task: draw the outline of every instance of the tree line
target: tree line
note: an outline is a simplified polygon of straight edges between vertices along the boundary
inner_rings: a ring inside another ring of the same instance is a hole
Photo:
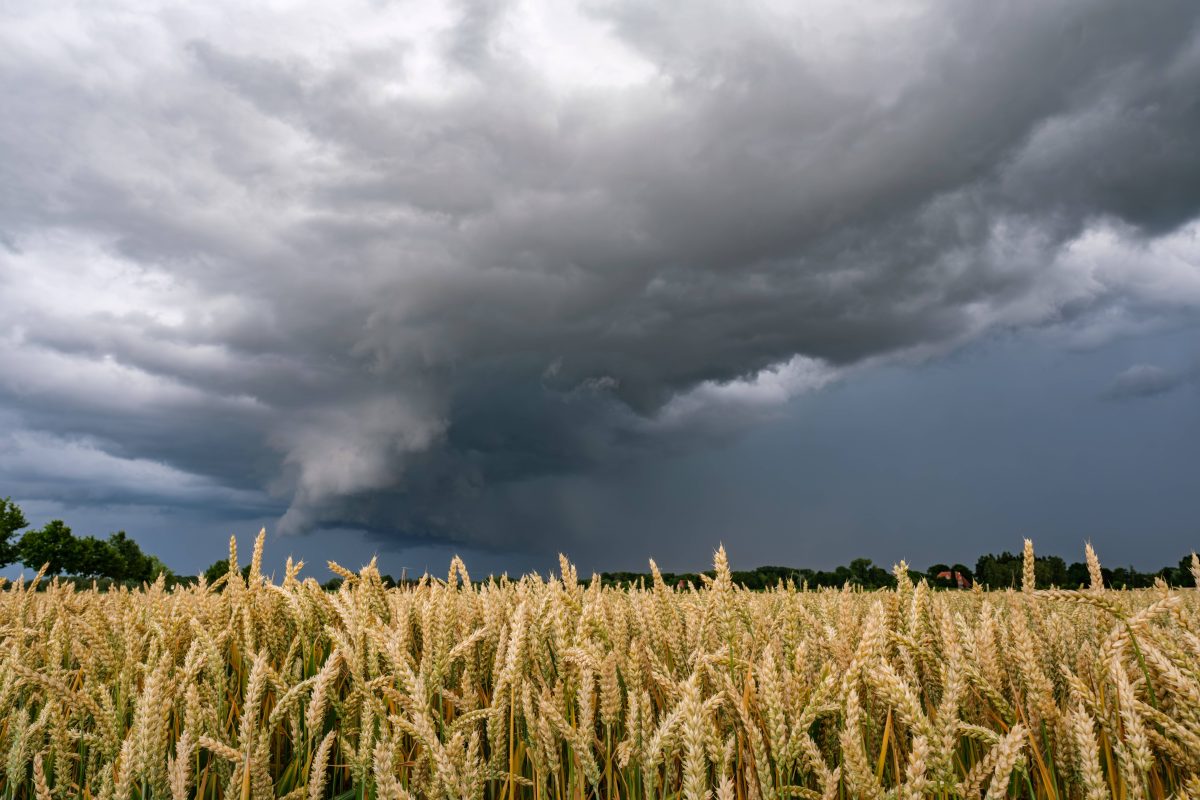
[[[39,529],[31,529],[21,509],[8,498],[0,499],[0,568],[17,562],[35,571],[47,564],[47,574],[125,584],[138,584],[164,576],[169,584],[194,581],[194,578],[176,576],[159,558],[146,553],[122,530],[102,539],[90,536],[79,537],[61,520],[52,520]],[[826,587],[856,586],[867,589],[893,588],[897,582],[892,572],[863,557],[827,571],[769,565],[731,573],[734,582],[748,589],[761,590],[791,581],[797,586]],[[925,579],[932,587],[948,589],[963,588],[977,582],[993,589],[1021,586],[1023,563],[1022,555],[1005,552],[980,556],[973,569],[963,564],[933,564],[923,571],[909,568],[913,580]],[[1141,572],[1132,567],[1102,568],[1105,585],[1111,588],[1148,588],[1159,578],[1171,586],[1186,587],[1195,586],[1188,553],[1174,567],[1166,566],[1152,572]],[[1085,562],[1068,563],[1059,556],[1039,556],[1034,560],[1038,586],[1076,587],[1090,583]],[[652,574],[637,572],[605,572],[598,575],[604,585],[622,586],[652,583]],[[662,573],[663,580],[670,586],[703,585],[702,574],[712,577],[714,572],[700,573]],[[202,573],[210,584],[228,571],[227,561],[221,558]],[[332,589],[341,583],[336,576],[322,585]],[[385,575],[385,582],[388,586],[403,583]]]
[[[896,579],[892,572],[865,558],[851,560],[849,565],[826,570],[772,566],[764,566],[751,570],[730,572],[733,582],[749,589],[765,589],[790,581],[799,586],[835,588],[850,585],[870,590],[896,587]],[[973,569],[963,564],[933,564],[923,571],[909,567],[908,574],[913,581],[926,580],[931,587],[946,589],[968,588],[977,582],[992,589],[1019,588],[1022,584],[1023,556],[1005,551],[999,554],[986,554],[979,557]],[[1175,566],[1166,566],[1150,572],[1138,571],[1132,567],[1102,568],[1105,585],[1111,589],[1151,588],[1158,577],[1174,587],[1195,587],[1195,581],[1190,569],[1191,554],[1187,553]],[[1036,582],[1039,587],[1075,588],[1088,585],[1090,581],[1087,565],[1083,562],[1066,563],[1060,556],[1036,556],[1035,561]],[[651,573],[630,572],[606,572],[599,575],[605,585],[651,584]],[[662,573],[663,580],[670,586],[692,585],[698,588],[703,582],[701,575],[713,577],[716,573],[709,571],[703,573]]]
[[[29,524],[22,510],[8,498],[0,499],[0,568],[17,562],[35,571],[45,565],[49,575],[70,575],[88,579],[106,579],[119,583],[153,581],[162,573],[170,574],[170,570],[157,557],[144,553],[138,544],[123,531],[114,532],[104,539],[88,536],[78,538],[62,520],[53,520],[40,528],[28,530]]]

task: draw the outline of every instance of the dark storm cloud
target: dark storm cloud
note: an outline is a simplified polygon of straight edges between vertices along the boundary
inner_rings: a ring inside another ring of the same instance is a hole
[[[255,12],[235,3],[136,14],[119,3],[8,5],[0,45],[0,85],[8,107],[0,122],[0,357],[0,398],[32,459],[49,459],[55,442],[77,442],[96,458],[160,470],[155,498],[212,490],[256,514],[273,505],[287,530],[352,525],[385,536],[463,540],[487,547],[521,547],[570,533],[570,513],[543,483],[548,476],[608,470],[748,424],[785,396],[819,386],[865,363],[944,352],[995,328],[1066,324],[1093,332],[1200,305],[1195,219],[1200,212],[1200,12],[1194,2],[1115,3],[903,4],[862,17],[838,4],[780,11],[709,2],[679,10],[640,1],[578,11],[483,2],[456,9],[378,4]]]

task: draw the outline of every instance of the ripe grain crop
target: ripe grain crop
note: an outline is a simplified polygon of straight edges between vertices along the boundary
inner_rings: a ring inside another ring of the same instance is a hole
[[[406,798],[906,798],[1200,798],[1200,593],[1193,589],[1107,590],[1089,546],[1090,587],[1069,590],[1037,587],[1029,543],[1022,591],[936,591],[910,580],[901,562],[896,590],[808,590],[791,584],[755,593],[733,584],[723,549],[704,588],[675,590],[661,580],[622,589],[582,581],[564,558],[558,576],[471,581],[461,561],[453,560],[447,578],[387,589],[373,563],[356,573],[331,565],[345,580],[338,591],[326,591],[289,561],[281,583],[263,577],[261,534],[246,579],[231,545],[230,572],[212,585],[85,592],[56,581],[17,582],[0,591],[0,793],[9,800],[60,800]]]

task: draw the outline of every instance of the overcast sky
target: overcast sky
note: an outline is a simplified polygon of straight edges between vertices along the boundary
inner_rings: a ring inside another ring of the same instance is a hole
[[[80,534],[125,529],[180,572],[194,572],[222,555],[227,535],[270,530],[270,555],[359,563],[378,551],[384,571],[441,569],[456,551],[477,571],[547,569],[561,549],[587,569],[703,566],[722,540],[736,565],[828,566],[858,555],[925,565],[1037,542],[1040,550],[1077,558],[1090,537],[1106,562],[1158,567],[1200,544],[1200,7],[1194,0],[988,3],[920,2],[505,2],[9,0],[0,9],[0,496],[11,495],[37,524],[61,516]]]

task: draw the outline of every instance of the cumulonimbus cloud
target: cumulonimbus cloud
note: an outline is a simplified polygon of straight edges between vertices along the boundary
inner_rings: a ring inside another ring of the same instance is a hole
[[[939,353],[997,328],[1125,319],[1200,306],[1199,10],[1194,2],[1022,2],[983,7],[927,0],[859,13],[840,3],[693,4],[686,11],[639,0],[601,7],[531,2],[484,4],[293,3],[260,8],[226,1],[186,7],[10,2],[0,29],[0,152],[0,401],[30,432],[85,440],[114,458],[157,463],[232,490],[273,496],[288,529],[347,523],[390,535],[519,542],[525,523],[501,523],[506,488],[542,475],[601,467],[749,420],[788,394],[815,389],[868,362]]]

